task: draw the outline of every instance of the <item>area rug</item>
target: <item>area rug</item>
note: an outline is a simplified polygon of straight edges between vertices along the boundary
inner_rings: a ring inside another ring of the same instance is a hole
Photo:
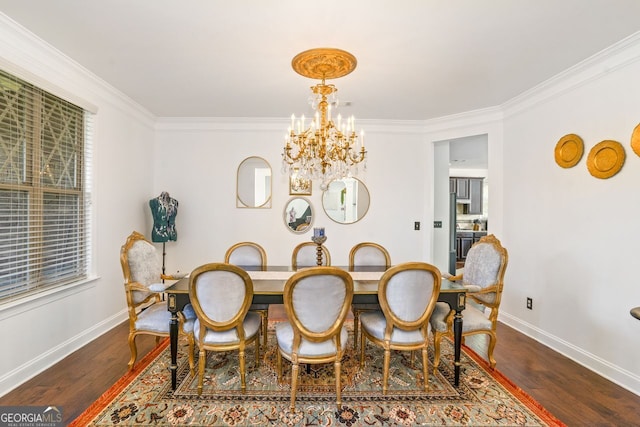
[[[420,355],[412,359],[410,353],[392,352],[388,394],[382,395],[383,350],[368,344],[364,369],[359,367],[359,355],[350,347],[342,363],[342,407],[338,409],[335,400],[334,364],[312,366],[301,369],[296,401],[296,412],[290,412],[290,364],[283,359],[284,372],[283,381],[279,383],[276,368],[276,343],[271,324],[267,351],[262,353],[260,366],[256,370],[253,344],[247,352],[247,392],[241,393],[238,367],[237,352],[208,352],[203,394],[197,395],[197,376],[190,377],[186,342],[179,342],[178,378],[176,391],[172,391],[169,369],[170,355],[167,339],[140,361],[134,370],[126,375],[70,425],[75,426],[148,426],[159,425],[204,426],[414,426],[422,425],[457,426],[560,426],[564,425],[496,370],[489,369],[487,364],[471,350],[463,347],[460,386],[454,387],[453,344],[443,339],[441,364],[435,375],[431,366],[428,379],[430,391],[424,392]],[[434,360],[431,348],[428,359]]]

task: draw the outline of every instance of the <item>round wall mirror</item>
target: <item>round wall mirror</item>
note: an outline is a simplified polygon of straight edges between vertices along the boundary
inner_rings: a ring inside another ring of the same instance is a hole
[[[331,182],[323,193],[322,200],[323,208],[327,215],[334,221],[343,224],[349,224],[354,223],[363,218],[369,209],[370,201],[369,191],[364,183],[356,178],[344,178],[339,180],[335,180]]]
[[[284,221],[287,228],[294,233],[302,234],[310,229],[313,222],[313,214],[312,207],[309,201],[302,197],[294,197],[287,202],[283,214]]]
[[[252,156],[254,157],[249,157],[242,161],[237,170],[237,207],[252,208],[271,208],[271,168],[268,162],[264,158]]]

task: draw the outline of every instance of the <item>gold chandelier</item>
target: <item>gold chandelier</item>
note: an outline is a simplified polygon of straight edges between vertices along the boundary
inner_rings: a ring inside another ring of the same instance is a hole
[[[331,110],[339,105],[336,94],[337,88],[332,84],[326,84],[326,79],[335,79],[348,74],[355,69],[357,62],[353,55],[343,50],[331,48],[318,48],[305,51],[295,56],[292,61],[292,66],[295,71],[303,76],[322,80],[311,88],[310,102],[316,114],[310,120],[309,127],[305,129],[305,115],[296,120],[295,115],[291,115],[291,125],[286,133],[283,154],[283,173],[289,172],[290,177],[305,180],[321,180],[321,188],[325,189],[332,180],[339,179],[358,174],[358,164],[362,162],[366,171],[366,151],[364,145],[364,132],[356,133],[354,116],[344,119],[339,114],[335,123],[332,119]]]

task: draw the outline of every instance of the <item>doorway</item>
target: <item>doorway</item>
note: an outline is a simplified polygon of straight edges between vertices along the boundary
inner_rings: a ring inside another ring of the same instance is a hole
[[[471,136],[434,142],[434,219],[438,224],[442,223],[442,228],[435,228],[433,236],[433,254],[434,264],[442,271],[446,271],[453,275],[456,263],[450,258],[458,256],[458,247],[451,247],[458,244],[457,226],[473,229],[476,223],[481,223],[483,229],[488,222],[489,211],[488,200],[489,189],[488,168],[488,134]],[[469,178],[480,180],[482,186],[481,193],[481,211],[469,214],[464,204],[452,201],[451,189],[456,190],[450,186],[450,177]]]

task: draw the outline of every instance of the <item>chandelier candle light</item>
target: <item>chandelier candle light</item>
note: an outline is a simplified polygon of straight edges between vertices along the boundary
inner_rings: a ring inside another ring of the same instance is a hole
[[[321,79],[321,82],[311,87],[313,93],[309,99],[315,113],[308,126],[305,130],[305,115],[296,120],[295,115],[291,115],[291,125],[287,132],[283,154],[283,173],[289,172],[289,175],[308,180],[321,180],[320,188],[324,190],[332,180],[340,179],[348,176],[357,175],[357,165],[362,162],[366,171],[366,152],[364,144],[364,132],[360,130],[360,136],[357,135],[354,116],[344,119],[338,114],[336,124],[332,119],[330,111],[338,105],[336,93],[338,89],[332,84],[326,84],[326,79],[335,79],[351,73],[356,67],[357,61],[353,55],[343,50],[331,48],[318,48],[305,51],[295,56],[292,61],[292,67],[299,74],[310,78]]]

